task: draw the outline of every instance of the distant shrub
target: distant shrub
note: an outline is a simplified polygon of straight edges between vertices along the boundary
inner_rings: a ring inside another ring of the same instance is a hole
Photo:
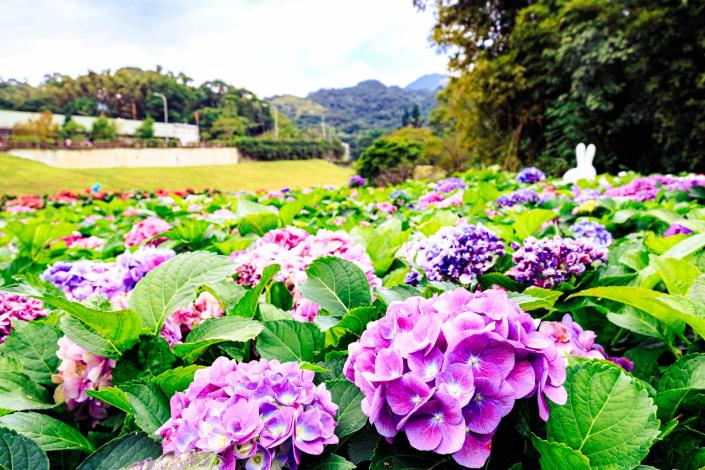
[[[117,141],[117,127],[115,123],[102,115],[93,122],[90,135],[92,141]]]
[[[154,118],[149,117],[142,121],[141,125],[137,128],[135,132],[135,136],[140,139],[152,139],[154,136]]]
[[[18,123],[13,126],[12,132],[15,140],[22,141],[29,141],[44,142],[53,140],[59,133],[59,126],[53,123],[53,115],[51,111],[45,110],[35,119],[30,119],[25,123]]]
[[[66,119],[61,128],[59,134],[62,140],[70,139],[71,141],[84,140],[85,139],[86,129],[84,126],[73,120],[69,114]]]
[[[343,154],[344,150],[340,142],[334,141],[299,140],[270,140],[251,138],[236,138],[232,142],[240,151],[243,155],[254,160],[263,161],[286,160],[325,159],[335,159],[340,158]]]

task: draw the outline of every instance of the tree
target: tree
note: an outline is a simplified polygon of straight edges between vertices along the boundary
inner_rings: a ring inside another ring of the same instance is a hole
[[[419,108],[417,104],[414,104],[414,105],[411,112],[409,116],[409,120],[408,125],[410,125],[414,127],[421,127],[422,123],[421,121],[421,117]]]
[[[115,122],[103,116],[101,116],[94,121],[91,128],[90,136],[92,141],[117,141],[117,128]]]
[[[430,130],[426,128],[405,127],[396,131],[389,135],[378,139],[362,153],[356,165],[359,175],[383,183],[398,183],[412,176],[414,167],[423,157],[425,148],[431,144],[435,139]]]
[[[137,128],[135,134],[137,138],[144,139],[150,139],[154,138],[154,118],[149,117],[142,121],[141,125]]]
[[[26,123],[19,123],[14,125],[12,130],[13,136],[21,136],[32,140],[43,141],[49,141],[56,137],[59,132],[59,126],[53,122],[53,114],[47,110],[42,112],[34,119],[30,118]]]

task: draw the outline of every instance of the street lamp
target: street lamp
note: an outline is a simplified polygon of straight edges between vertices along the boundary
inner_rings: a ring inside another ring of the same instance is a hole
[[[164,118],[164,124],[168,123],[168,114],[167,99],[165,95],[161,93],[155,92],[152,94],[161,98],[163,102]],[[165,136],[165,144],[168,144],[168,136],[169,135]]]

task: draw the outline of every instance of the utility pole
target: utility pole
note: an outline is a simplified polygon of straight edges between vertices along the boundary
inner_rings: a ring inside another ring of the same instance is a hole
[[[153,92],[154,95],[157,96],[161,98],[163,102],[164,122],[166,125],[168,122],[168,110],[167,99],[165,95],[161,93]],[[168,135],[164,137],[165,141],[165,144],[169,145],[168,144]]]
[[[322,136],[322,140],[326,140],[326,130],[325,119],[325,115],[322,114],[321,117],[321,126]]]

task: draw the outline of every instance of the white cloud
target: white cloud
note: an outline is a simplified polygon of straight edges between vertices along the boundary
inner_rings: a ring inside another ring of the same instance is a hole
[[[149,2],[94,0],[42,0],[31,2],[16,0],[0,0],[0,31],[4,32],[0,47],[0,76],[39,82],[45,73],[58,72],[74,75],[91,70],[115,69],[127,65],[151,68],[160,63],[166,70],[182,71],[199,82],[217,78],[251,89],[263,96],[285,93],[303,94],[319,88],[348,86],[365,79],[378,79],[387,84],[405,85],[424,73],[444,72],[446,59],[436,54],[427,39],[434,20],[429,12],[416,12],[410,0],[221,0],[214,1],[166,0]]]

